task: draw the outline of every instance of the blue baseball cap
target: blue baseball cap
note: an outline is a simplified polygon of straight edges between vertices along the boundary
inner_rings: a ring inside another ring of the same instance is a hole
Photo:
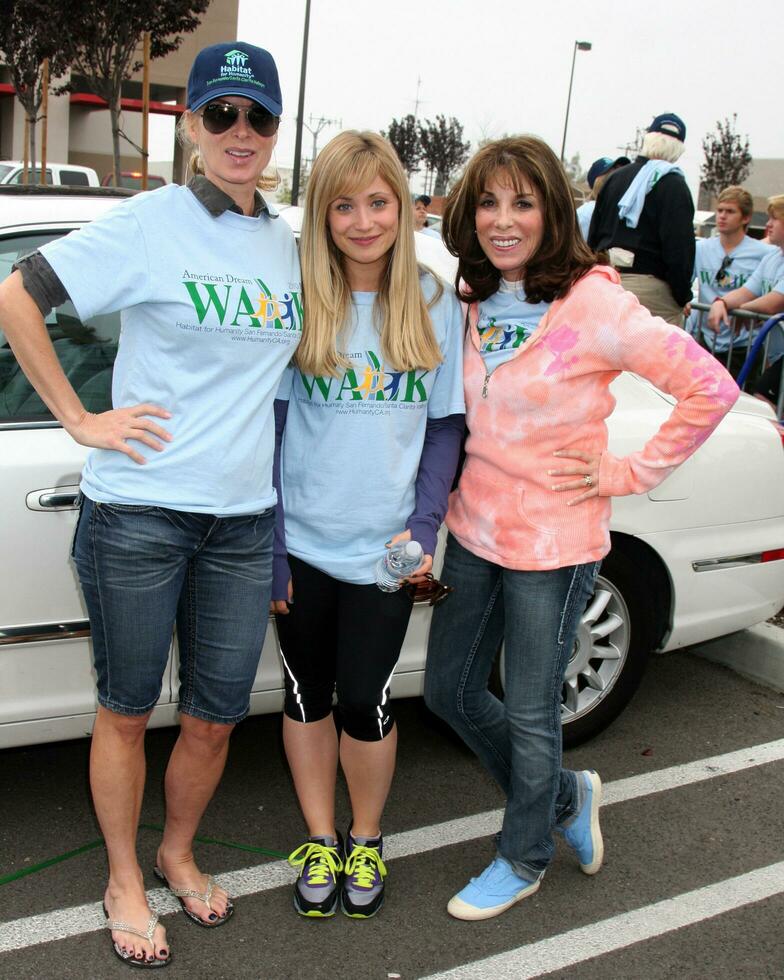
[[[598,178],[614,168],[629,164],[631,162],[629,158],[622,156],[615,159],[608,157],[603,157],[596,160],[591,166],[588,171],[586,180],[590,188],[593,189],[595,183]]]
[[[187,90],[187,109],[193,112],[213,99],[228,96],[236,96],[248,98],[260,104],[275,116],[282,115],[282,100],[277,69],[274,60],[268,51],[247,43],[235,41],[213,45],[202,49],[195,58],[189,76]]]
[[[686,126],[682,119],[674,113],[664,113],[655,117],[646,131],[650,133],[661,133],[667,135],[684,142],[686,135]]]

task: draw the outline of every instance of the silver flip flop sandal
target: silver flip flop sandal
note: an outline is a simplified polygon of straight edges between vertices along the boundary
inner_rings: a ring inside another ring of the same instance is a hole
[[[230,919],[234,912],[234,907],[230,899],[224,915],[211,922],[203,919],[186,906],[183,898],[194,898],[206,904],[208,909],[213,912],[210,902],[214,889],[215,884],[213,876],[208,876],[207,885],[204,893],[191,889],[173,888],[159,867],[155,865],[154,874],[169,890],[178,900],[186,916],[197,925],[204,928],[216,928],[223,925]]]
[[[135,935],[152,943],[155,929],[159,921],[159,916],[155,913],[151,914],[145,933],[128,923],[116,920],[111,920],[104,903],[103,910],[107,919],[106,928],[111,931],[122,931]],[[123,950],[117,942],[112,939],[112,948],[116,956],[123,962],[132,967],[151,969],[167,967],[172,961],[171,950],[166,960],[155,957],[151,960],[144,958],[139,960],[130,952]]]

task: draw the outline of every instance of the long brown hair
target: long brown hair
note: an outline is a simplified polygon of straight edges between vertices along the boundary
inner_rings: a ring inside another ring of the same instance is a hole
[[[459,259],[456,286],[462,299],[472,302],[486,299],[499,289],[501,274],[483,252],[476,235],[475,215],[480,197],[494,178],[510,182],[517,193],[522,193],[524,183],[532,186],[541,199],[544,228],[541,243],[526,264],[524,276],[526,298],[530,303],[549,302],[565,295],[576,281],[598,262],[597,256],[585,243],[578,229],[574,202],[563,166],[548,145],[535,136],[519,136],[494,141],[481,149],[469,162],[462,176],[450,192],[444,211],[442,233],[447,249]]]

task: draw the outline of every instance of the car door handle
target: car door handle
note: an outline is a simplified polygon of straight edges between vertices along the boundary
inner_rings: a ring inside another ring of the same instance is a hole
[[[33,491],[27,494],[26,505],[30,510],[38,511],[77,509],[78,486],[66,486]]]

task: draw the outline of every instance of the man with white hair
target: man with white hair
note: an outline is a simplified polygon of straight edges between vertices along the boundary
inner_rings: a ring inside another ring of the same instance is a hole
[[[683,308],[692,298],[691,285],[695,254],[695,239],[693,227],[694,204],[682,171],[675,165],[684,150],[686,126],[675,113],[665,113],[654,118],[644,137],[641,153],[634,162],[617,170],[608,177],[598,196],[588,235],[588,244],[595,250],[608,252],[612,263],[620,272],[623,286],[635,294],[651,312],[674,324],[680,324]]]

